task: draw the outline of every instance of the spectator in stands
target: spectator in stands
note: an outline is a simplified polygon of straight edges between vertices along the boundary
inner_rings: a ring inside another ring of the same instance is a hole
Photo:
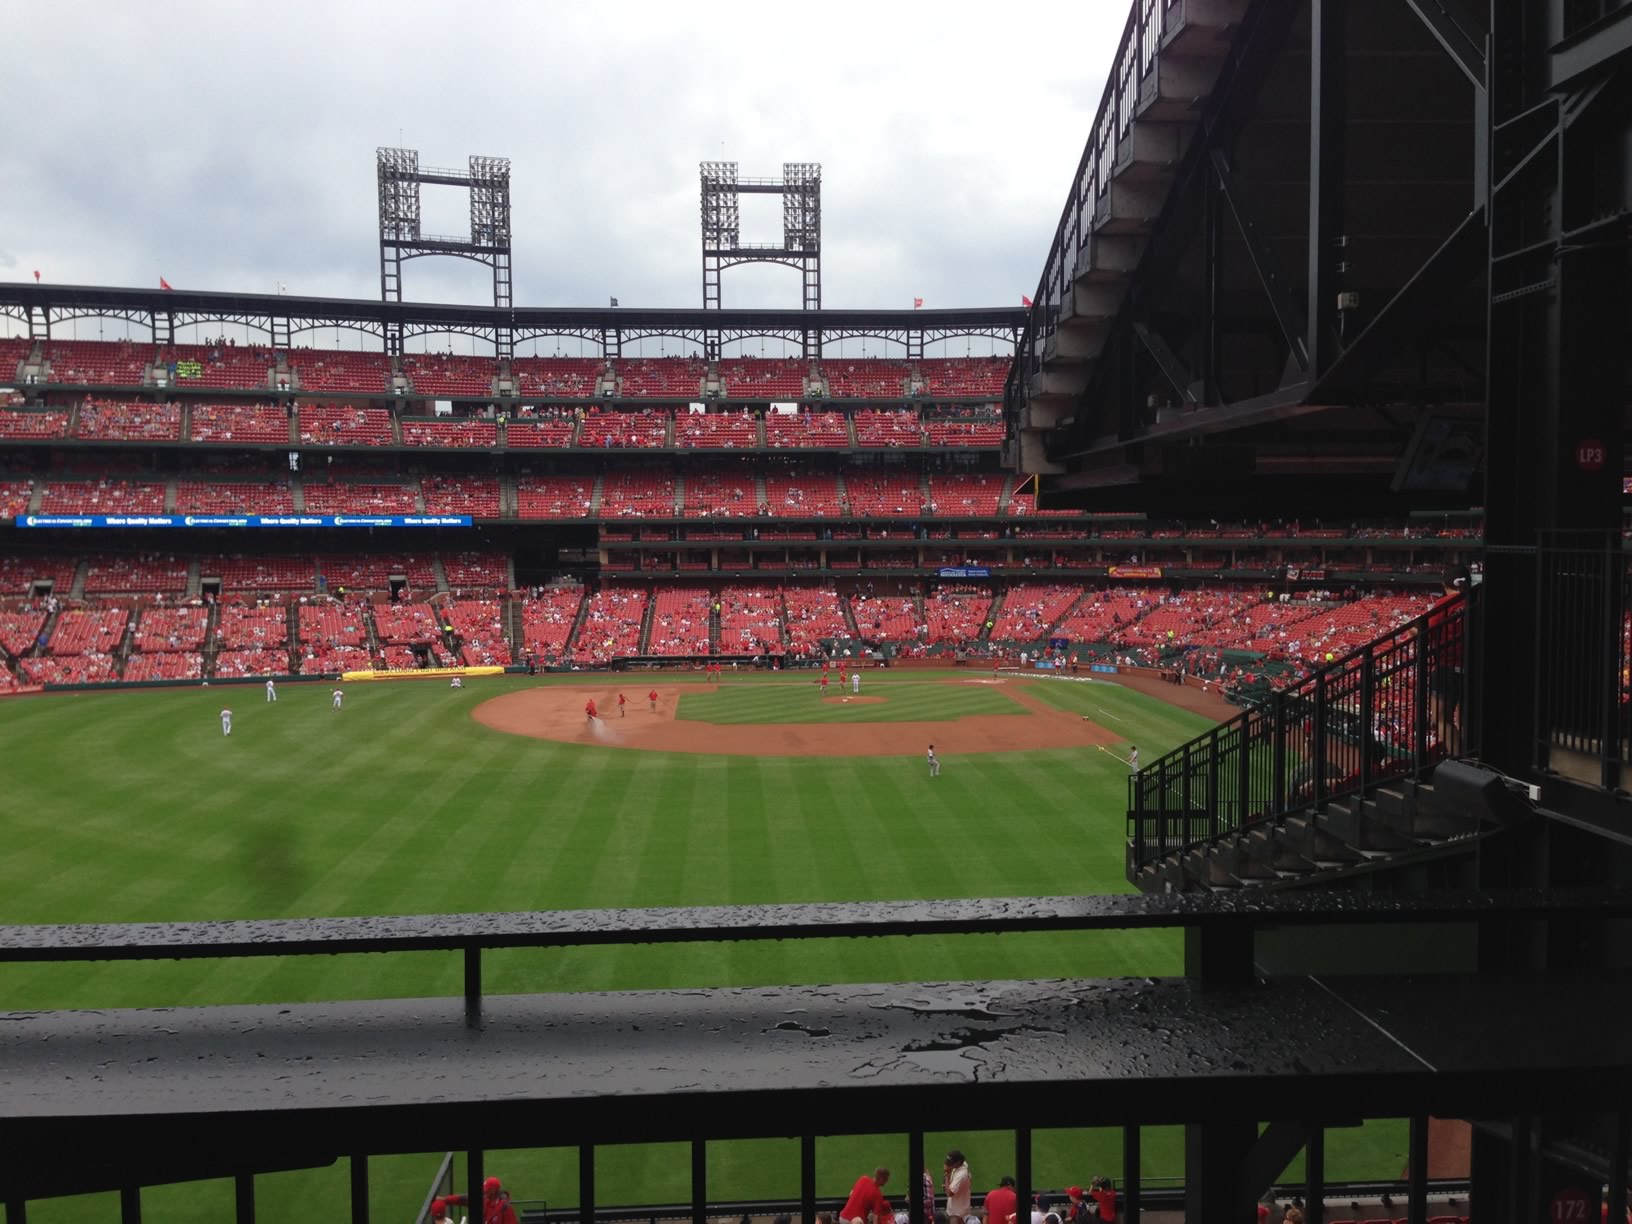
[[[481,1224],[519,1224],[517,1213],[511,1205],[509,1192],[504,1189],[499,1177],[488,1177],[483,1183],[483,1194]],[[468,1195],[451,1195],[446,1197],[447,1205],[468,1205]]]
[[[878,1167],[871,1176],[864,1174],[857,1179],[841,1212],[841,1220],[846,1222],[861,1221],[865,1224],[871,1216],[872,1224],[890,1224],[892,1217],[881,1188],[889,1182],[890,1173],[887,1168]]]
[[[1015,1224],[1018,1205],[1015,1178],[1007,1176],[1001,1178],[997,1187],[987,1193],[983,1206],[985,1224]]]
[[[947,1214],[952,1220],[961,1221],[970,1215],[972,1210],[972,1175],[964,1154],[960,1149],[951,1149],[945,1158],[943,1182],[947,1197]]]

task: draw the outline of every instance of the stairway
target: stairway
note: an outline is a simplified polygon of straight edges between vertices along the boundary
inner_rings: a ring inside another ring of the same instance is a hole
[[[164,513],[171,514],[175,513],[177,501],[177,476],[167,476],[164,481],[165,491],[163,503]]]
[[[198,598],[201,588],[201,561],[195,556],[188,561],[188,567],[186,585],[184,591],[186,598]],[[214,615],[214,609],[212,605],[209,618],[213,623]]]
[[[68,598],[76,601],[83,600],[85,584],[87,579],[88,563],[80,560],[76,565],[75,574],[69,590]]]
[[[602,499],[604,484],[604,476],[596,475],[590,501],[589,518],[601,518]]]
[[[450,587],[442,561],[438,556],[433,555],[431,559],[431,568],[435,579],[437,592],[444,594],[450,592]]]
[[[991,630],[996,624],[1006,598],[1007,588],[1001,588],[996,591],[980,633],[977,638],[977,642],[983,646],[989,645]]]
[[[683,473],[677,473],[674,482],[674,499],[672,510],[674,517],[682,517],[685,503],[685,478]],[[677,539],[681,533],[677,531],[674,534]]]
[[[218,651],[217,636],[220,613],[220,603],[212,601],[207,607],[206,630],[203,646],[201,652],[202,659],[201,676],[207,680],[215,677],[215,663]],[[197,594],[198,569],[196,561],[189,569],[189,594]]]
[[[721,636],[721,613],[719,609],[720,599],[717,590],[711,597],[709,615],[709,633],[710,655],[717,658],[720,652]]]
[[[762,471],[756,470],[754,477],[754,491],[756,516],[763,509],[768,509],[768,491]],[[763,420],[760,424],[760,445],[763,446]]]
[[[34,480],[27,507],[28,513],[36,514],[40,511],[45,485],[44,480]]]
[[[655,591],[647,601],[644,609],[641,626],[638,638],[637,653],[644,656],[648,653],[652,625],[655,619],[656,596]]]
[[[566,648],[569,652],[580,644],[580,638],[589,614],[590,594],[586,587],[584,592],[571,630],[566,639]]]
[[[859,629],[849,597],[840,592],[839,598],[844,619],[850,636],[859,641],[862,636]]]
[[[1010,515],[1013,495],[1018,478],[1011,475],[1006,477],[998,501],[997,513],[1000,518],[1006,518]]]
[[[290,477],[291,495],[292,503],[295,513],[303,515],[306,511],[303,481],[301,476],[296,475]]]

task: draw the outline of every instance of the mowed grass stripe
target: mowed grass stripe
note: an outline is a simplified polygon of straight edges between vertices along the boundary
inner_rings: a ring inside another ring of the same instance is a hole
[[[864,678],[861,697],[884,699],[841,702],[850,695],[848,685],[841,691],[835,672],[825,702],[815,680],[778,685],[724,683],[714,692],[682,692],[677,709],[678,719],[724,724],[859,723],[906,721],[940,721],[975,715],[1025,715],[1029,712],[992,686],[931,681],[872,681],[871,675]]]

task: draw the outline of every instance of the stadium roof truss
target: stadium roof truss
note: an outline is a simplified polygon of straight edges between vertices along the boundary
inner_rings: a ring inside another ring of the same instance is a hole
[[[821,310],[821,167],[819,163],[784,162],[782,178],[742,178],[736,162],[706,161],[700,164],[703,301],[704,310],[722,309],[721,274],[725,268],[753,263],[774,264],[793,268],[802,274],[802,310],[813,312]],[[740,197],[744,194],[774,194],[782,197],[783,231],[780,243],[744,243],[741,238]],[[819,342],[809,332],[801,337],[806,357],[813,355]],[[704,352],[711,358],[719,356],[717,344]]]

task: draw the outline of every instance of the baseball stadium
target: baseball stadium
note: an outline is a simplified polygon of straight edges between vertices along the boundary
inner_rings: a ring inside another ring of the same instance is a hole
[[[1014,305],[824,307],[824,164],[697,162],[699,307],[524,305],[511,288],[516,237],[531,209],[498,155],[447,168],[400,144],[358,149],[377,199],[379,297],[0,281],[0,846],[0,1196],[7,1224],[200,1224],[307,1219],[474,1224],[938,1224],[1080,1224],[1469,1224],[1632,1219],[1632,1061],[1620,1025],[1632,996],[1632,567],[1625,561],[1632,206],[1632,6],[1613,0],[1138,0],[1080,81],[1099,100],[1038,280]],[[427,258],[484,268],[479,305],[419,300],[412,282]],[[430,233],[429,188],[468,198],[469,234]],[[732,305],[744,267],[786,279],[785,305]],[[778,242],[743,220],[776,207]]]

